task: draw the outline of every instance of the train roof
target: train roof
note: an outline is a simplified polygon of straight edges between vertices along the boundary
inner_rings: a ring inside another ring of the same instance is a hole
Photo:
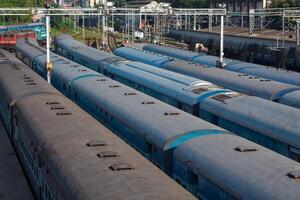
[[[181,188],[161,171],[107,129],[69,100],[62,96],[42,94],[27,98],[17,102],[16,107],[23,119],[30,119],[26,124],[29,128],[29,132],[34,146],[38,146],[41,155],[40,159],[47,165],[51,174],[55,179],[68,199],[122,199],[135,200],[152,198],[157,199],[194,199],[191,194]],[[115,157],[103,157],[106,155],[115,155]],[[54,107],[59,107],[64,108],[58,110]],[[92,147],[93,144],[100,146]]]
[[[29,57],[38,56],[43,54],[47,51],[46,50],[38,46],[38,44],[36,40],[31,38],[18,38],[17,41],[16,46],[17,48],[20,47],[24,46],[22,53],[25,55],[23,56]],[[30,47],[30,51],[29,49],[29,45]],[[26,49],[24,48],[28,48],[28,51],[27,49]]]
[[[256,64],[248,63],[242,62],[244,63],[237,63],[228,65],[228,70],[235,71],[242,73],[252,74],[255,75],[268,78],[274,80],[281,82],[282,82],[295,85],[300,86],[300,73],[287,70],[278,68],[265,66]]]
[[[224,58],[224,62],[226,65],[226,69],[232,71],[241,73],[250,74],[254,76],[258,76],[281,82],[295,85],[300,86],[300,73],[273,67],[266,66],[252,63],[245,62],[243,61]],[[172,56],[179,59],[187,61],[192,61],[202,65],[206,65],[208,67],[215,67],[216,63],[219,59],[218,57],[214,56],[198,54],[198,53],[187,51],[183,51],[179,49],[167,47],[151,44],[143,46],[143,48],[150,51],[160,53],[165,55]]]
[[[68,61],[69,68],[59,63],[53,63],[53,76],[62,77],[69,82],[69,86],[74,87],[77,92],[85,91],[81,93],[82,96],[89,95],[85,98],[88,98],[97,105],[98,104],[109,110],[111,114],[118,113],[115,117],[128,126],[140,133],[146,138],[154,143],[159,148],[164,149],[170,141],[186,133],[204,130],[212,130],[213,133],[223,133],[225,130],[205,121],[201,120],[196,117],[162,102],[122,84],[108,78],[101,78],[101,74],[94,72],[100,76],[90,76],[86,77],[82,75],[82,71],[74,70],[72,61]],[[31,46],[25,43],[24,45],[19,47],[23,50],[30,51]],[[72,77],[65,71],[69,69],[73,70],[72,74],[73,80],[65,77]],[[37,57],[33,55],[32,58],[41,59],[39,62],[42,63],[42,58],[44,57],[44,62],[46,59],[45,55]],[[80,68],[85,69],[85,72],[91,70],[81,65]],[[149,104],[146,102],[155,102]],[[114,98],[114,102],[110,100]],[[189,126],[185,126],[188,122]],[[37,53],[38,56],[41,53]],[[133,116],[132,113],[136,113]],[[78,74],[76,78],[76,73]]]
[[[123,77],[138,84],[153,90],[159,93],[170,97],[188,105],[192,106],[199,103],[210,94],[219,93],[226,91],[226,90],[217,87],[207,82],[195,81],[188,84],[183,84],[175,79],[169,79],[159,75],[135,68],[134,66],[138,66],[142,68],[145,64],[137,62],[127,62],[122,62],[114,63],[108,66],[107,67],[107,71],[113,74],[118,76]],[[163,74],[164,69],[159,69]]]
[[[2,89],[6,91],[5,94],[7,101],[11,103],[15,103],[18,99],[38,93],[42,92],[43,93],[47,92],[48,93],[52,93],[54,94],[58,92],[54,89],[48,87],[45,81],[41,80],[39,76],[35,72],[29,71],[26,68],[28,67],[23,64],[16,58],[11,55],[7,52],[3,50],[0,50],[0,62],[1,66],[0,71],[0,81]]]
[[[184,163],[195,173],[207,178],[220,187],[223,188],[235,197],[240,199],[251,200],[256,199],[277,200],[286,199],[295,200],[299,198],[300,192],[299,188],[300,184],[299,180],[295,179],[295,175],[299,173],[300,167],[299,163],[271,151],[265,148],[247,140],[233,135],[211,135],[204,138],[197,138],[180,145],[175,151],[175,158]]]
[[[196,57],[203,54],[195,53],[197,52],[192,52],[180,49],[173,48],[164,46],[161,46],[153,44],[146,44],[148,45],[144,45],[143,49],[149,51],[154,52],[165,55],[188,61],[192,61],[194,57]]]
[[[279,103],[280,103],[294,107],[299,108],[300,110],[300,90],[296,90],[296,91],[291,92],[284,95],[280,98]]]
[[[68,199],[137,199],[195,199],[192,195],[179,186],[172,180],[106,128],[65,97],[59,93],[45,81],[29,68],[22,64],[23,68],[12,71],[5,71],[8,73],[0,73],[0,75],[11,77],[30,74],[35,78],[34,83],[41,83],[35,85],[39,90],[31,94],[30,98],[26,98],[29,88],[22,88],[24,80],[19,81],[14,79],[9,78],[12,89],[6,87],[4,92],[11,93],[20,93],[22,98],[19,98],[14,107],[18,112],[17,116],[22,124],[27,127],[30,141],[38,150],[42,163],[46,164],[48,168],[48,172],[55,178],[61,190]],[[116,157],[106,158],[105,155],[117,155]],[[15,69],[15,65],[6,67]],[[25,50],[31,50],[30,48],[26,48],[24,43]],[[6,68],[1,66],[0,71]],[[1,85],[3,88],[3,81]]]
[[[115,117],[120,121],[138,133],[142,134],[148,140],[154,143],[158,147],[165,150],[167,144],[172,140],[180,136],[190,132],[205,130],[212,130],[218,132],[225,132],[225,130],[214,125],[199,119],[196,117],[144,94],[108,78],[104,79],[107,81],[99,81],[95,76],[88,79],[81,79],[75,82],[74,81],[74,86],[78,92],[85,91],[84,93],[93,102],[103,106],[106,109]],[[114,112],[119,114],[114,116]],[[110,100],[114,98],[114,102]],[[185,125],[189,123],[189,127]]]
[[[84,44],[76,40],[75,40],[70,36],[63,34],[59,34],[61,35],[56,36],[55,40],[57,45],[60,45],[67,49],[71,52],[76,54],[79,56],[83,56],[83,54],[85,58],[90,60],[94,62],[100,62],[107,59],[117,58],[121,60],[125,60],[108,52],[106,52],[97,50],[97,49],[90,47],[88,47]]]
[[[169,61],[174,60],[174,58],[166,56],[152,52],[143,50],[141,49],[130,47],[121,47],[116,49],[115,49],[113,53],[119,56],[125,57],[126,59],[138,61],[146,63],[152,65],[159,66],[159,67],[163,65],[165,63]]]
[[[205,80],[232,90],[240,92],[245,94],[254,95],[263,98],[271,100],[277,100],[283,95],[289,92],[300,89],[298,86],[291,85],[270,80],[255,76],[239,73],[237,73],[217,68],[207,68],[203,66],[197,64],[193,64],[187,63],[183,61],[171,61],[164,66],[164,68],[169,70],[174,71],[188,75],[197,78]]]
[[[211,113],[216,114],[220,117],[244,127],[258,132],[269,137],[300,149],[300,110],[288,106],[266,101],[256,97],[247,96],[229,92],[219,95],[214,95],[204,100],[200,105],[201,109],[205,110]],[[222,113],[218,111],[222,109]]]

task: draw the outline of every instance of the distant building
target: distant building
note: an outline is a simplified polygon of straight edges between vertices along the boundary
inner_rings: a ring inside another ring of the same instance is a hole
[[[127,7],[132,8],[139,8],[146,5],[151,3],[153,0],[131,0],[133,1],[129,1],[127,5]]]
[[[95,7],[95,5],[102,4],[103,4],[108,1],[104,0],[81,0],[81,6],[84,7]]]
[[[211,8],[218,8],[220,3],[226,4],[227,12],[248,12],[250,8],[251,9],[262,9],[267,7],[267,2],[269,5],[271,0],[209,0],[210,9]]]

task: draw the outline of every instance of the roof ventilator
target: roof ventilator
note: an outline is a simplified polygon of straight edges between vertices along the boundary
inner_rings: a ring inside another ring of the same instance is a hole
[[[293,179],[300,179],[300,169],[296,169],[291,171],[286,175],[289,177]]]
[[[141,103],[145,105],[146,103],[146,105],[153,104],[157,104],[153,101],[144,101]]]
[[[193,89],[192,92],[196,94],[200,94],[209,90],[207,88],[203,88],[199,87],[200,88]]]
[[[96,155],[100,158],[113,158],[120,157],[120,156],[117,152],[111,151],[104,151],[99,153]]]
[[[117,164],[112,164],[109,168],[114,171],[123,171],[128,170],[132,170],[135,168],[131,165],[126,163],[115,163]]]
[[[47,105],[57,105],[61,103],[58,102],[46,102]]]
[[[235,148],[236,151],[241,152],[251,152],[258,151],[258,149],[254,147],[244,146],[239,146]]]
[[[54,110],[62,110],[66,108],[59,106],[57,107],[52,107],[49,109]]]
[[[219,101],[224,102],[225,102],[225,100],[232,98],[231,96],[223,94],[218,95],[212,97],[212,98]]]
[[[86,145],[89,147],[95,147],[104,146],[108,146],[108,144],[106,142],[98,140],[90,140]]]
[[[136,93],[134,92],[127,92],[123,94],[127,96],[136,95]]]
[[[117,85],[111,85],[108,87],[113,88],[117,88],[121,86]]]
[[[28,85],[38,85],[36,83],[32,82],[28,83],[26,84]]]
[[[56,115],[63,116],[68,115],[72,115],[72,113],[70,112],[64,111],[66,112],[57,112]]]
[[[164,115],[169,116],[179,115],[179,112],[173,111],[168,111],[164,113]]]

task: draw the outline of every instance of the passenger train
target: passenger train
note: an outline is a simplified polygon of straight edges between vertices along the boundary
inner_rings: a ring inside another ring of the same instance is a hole
[[[44,24],[42,23],[30,23],[28,24],[20,24],[4,26],[0,27],[0,33],[3,33],[11,31],[16,32],[26,32],[30,31],[34,32],[38,41],[42,41],[46,39],[46,29]]]
[[[204,80],[209,81],[215,84],[232,90],[238,92],[245,94],[256,96],[270,100],[276,102],[298,108],[300,108],[300,87],[295,85],[274,81],[256,76],[224,70],[219,68],[203,66],[201,65],[179,60],[174,60],[173,58],[154,53],[139,49],[122,47],[115,50],[114,53],[119,56],[132,60],[138,61],[171,71],[179,73]]]
[[[257,97],[245,95],[221,88],[208,82],[204,81],[137,62],[129,61],[116,56],[87,46],[75,40],[69,36],[64,34],[56,36],[55,45],[56,52],[75,61],[118,81],[169,104],[237,134],[282,154],[295,160],[300,161],[300,145],[299,141],[300,131],[300,110],[263,99]]]
[[[61,94],[33,71],[4,50],[0,50],[0,115],[3,121],[11,141],[14,146],[36,198],[40,200],[71,200],[120,199],[132,200],[149,199],[176,199],[180,200],[195,199],[193,195],[186,191],[118,137]],[[296,164],[286,160],[290,168]],[[15,188],[17,193],[19,188]]]
[[[206,199],[298,199],[300,193],[299,189],[300,183],[298,179],[300,164],[247,140],[232,134],[214,125],[204,121],[189,114],[124,85],[83,66],[55,54],[51,54],[51,62],[53,63],[52,84],[68,97],[85,109],[97,119],[106,125],[169,175],[199,198]],[[17,42],[17,56],[42,76],[46,78],[46,71],[44,65],[46,58],[46,52],[35,42],[30,39],[22,39]],[[110,62],[108,58],[105,62]]]
[[[224,69],[227,70],[245,74],[248,74],[253,76],[257,76],[268,79],[286,83],[295,85],[300,86],[300,73],[282,69],[273,67],[256,64],[246,62],[237,60],[229,59],[224,58],[224,63],[226,64]],[[169,47],[160,46],[158,45],[148,44],[143,47],[144,51],[145,50],[173,57],[190,62],[196,63],[203,66],[210,67],[216,67],[216,63],[219,59],[219,57],[200,54],[193,52],[186,51]]]

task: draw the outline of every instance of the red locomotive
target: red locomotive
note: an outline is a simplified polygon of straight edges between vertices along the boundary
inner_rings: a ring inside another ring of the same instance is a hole
[[[6,49],[10,49],[8,50],[14,49],[15,46],[18,38],[22,38],[26,37],[36,39],[36,36],[34,32],[22,32],[8,31],[0,34],[0,47]]]

